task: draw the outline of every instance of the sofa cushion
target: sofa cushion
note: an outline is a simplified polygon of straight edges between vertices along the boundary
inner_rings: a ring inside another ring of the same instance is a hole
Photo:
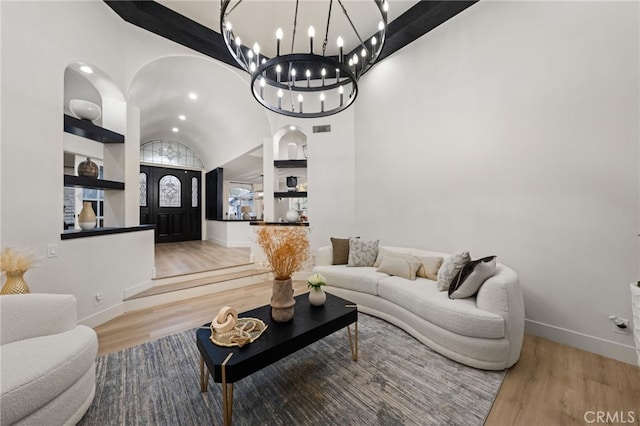
[[[381,280],[378,284],[378,295],[388,301],[396,304],[433,324],[458,334],[471,337],[484,338],[505,338],[505,328],[504,319],[499,315],[476,308],[475,298],[449,300],[447,292],[439,292],[435,282],[422,278],[418,278],[414,281],[392,276]]]
[[[332,260],[332,264],[337,265],[347,264],[349,255],[349,238],[337,238],[331,237],[333,259]]]
[[[410,280],[415,280],[418,269],[422,264],[419,259],[410,255],[394,254],[392,255],[388,255],[381,259],[381,263],[377,270],[379,272],[383,272],[390,275],[397,276]]]
[[[377,257],[379,240],[369,240],[351,237],[349,240],[349,251],[348,266],[354,267],[373,266]]]
[[[416,273],[418,277],[426,278],[432,280],[437,280],[437,274],[444,260],[443,257],[437,256],[417,256],[421,263],[421,265]]]
[[[327,285],[370,294],[377,295],[378,287],[378,283],[381,279],[389,277],[389,275],[381,272],[377,272],[375,267],[364,267],[354,268],[343,265],[328,265],[324,266],[317,266],[313,268],[313,272],[321,274],[327,279]]]
[[[449,298],[454,299],[459,299],[474,296],[478,291],[484,282],[496,272],[496,256],[491,256],[479,259],[470,262],[462,268],[450,286],[448,292]]]
[[[438,271],[437,277],[438,289],[440,291],[447,291],[451,283],[457,274],[465,265],[471,261],[469,253],[465,251],[455,253],[446,258]]]
[[[2,370],[0,403],[2,407],[2,421],[10,424],[19,420],[46,405],[72,386],[93,366],[98,348],[96,334],[91,328],[81,325],[69,331],[61,333],[17,341],[0,346],[3,367]],[[20,368],[3,368],[13,365]]]
[[[373,266],[378,267],[380,266],[383,257],[387,255],[407,254],[411,254],[412,249],[398,247],[388,246],[382,246],[378,245],[378,253],[375,262]]]

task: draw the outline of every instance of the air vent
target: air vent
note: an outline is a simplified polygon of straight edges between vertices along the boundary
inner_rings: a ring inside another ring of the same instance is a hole
[[[318,133],[331,132],[331,125],[321,125],[317,126],[313,126],[313,133]]]

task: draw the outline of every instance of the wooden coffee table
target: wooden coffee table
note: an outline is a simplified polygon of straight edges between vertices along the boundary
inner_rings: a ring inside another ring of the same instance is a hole
[[[207,392],[210,372],[214,382],[222,384],[224,425],[230,425],[232,420],[233,388],[234,383],[267,366],[341,329],[346,327],[353,361],[357,361],[358,347],[357,306],[353,303],[328,293],[326,303],[320,307],[310,305],[307,293],[296,297],[295,314],[293,321],[285,323],[274,322],[271,318],[269,304],[243,313],[238,317],[251,317],[261,319],[267,326],[266,331],[255,341],[243,347],[224,347],[213,344],[210,339],[211,331],[207,328],[198,329],[196,333],[197,346],[201,354],[200,364],[201,392]],[[350,324],[355,324],[353,339]]]

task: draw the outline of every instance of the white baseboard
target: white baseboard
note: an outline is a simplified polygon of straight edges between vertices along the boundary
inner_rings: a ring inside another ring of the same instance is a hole
[[[221,282],[189,288],[172,292],[158,294],[141,298],[132,299],[124,301],[124,312],[128,312],[174,302],[222,292],[249,286],[264,282],[267,274],[266,272],[261,274],[257,274],[252,276],[239,278]]]
[[[213,242],[224,247],[231,248],[242,248],[251,247],[251,242],[249,241],[232,241],[224,240],[216,238],[210,238],[208,240]]]
[[[124,299],[126,299],[134,295],[153,287],[154,286],[154,282],[150,280],[149,281],[141,283],[137,285],[131,287],[124,290]]]
[[[527,319],[525,322],[525,332],[530,334],[573,347],[627,363],[636,365],[638,361],[635,347],[607,340],[551,325]]]
[[[78,323],[89,327],[94,328],[124,313],[124,303],[120,302],[101,311],[79,320]]]

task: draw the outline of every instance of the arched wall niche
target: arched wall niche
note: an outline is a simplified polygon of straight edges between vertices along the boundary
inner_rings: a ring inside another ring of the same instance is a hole
[[[70,99],[83,99],[98,104],[102,110],[102,116],[93,123],[122,134],[126,133],[126,104],[123,92],[104,71],[93,65],[84,61],[76,61],[66,66],[64,77],[64,112],[70,115],[69,104]]]
[[[301,126],[295,125],[285,125],[276,130],[272,139],[273,157],[274,160],[305,160],[307,137],[307,133]],[[308,176],[306,167],[285,168],[271,167],[273,174],[273,192],[287,192],[291,190],[287,185],[287,178],[292,176],[296,178],[297,182],[296,191],[306,191],[308,183]],[[296,210],[300,215],[307,216],[307,199],[295,197],[293,198],[279,197],[273,197],[273,220],[278,221],[286,217],[286,213],[290,210]]]
[[[127,108],[123,92],[104,71],[92,64],[82,61],[74,61],[65,67],[63,86],[63,113],[74,117],[68,105],[73,98],[96,103],[101,109],[101,117],[91,122],[97,126],[123,135],[127,134]],[[103,144],[74,133],[63,132],[63,174],[75,176],[80,163],[90,157],[100,168],[99,178],[119,182],[125,182],[126,159],[124,143]],[[120,191],[105,191],[101,189],[73,186],[65,186],[63,198],[64,212],[64,230],[78,229],[77,217],[81,209],[84,201],[91,201],[98,218],[97,227],[121,227],[126,225],[124,198]]]

